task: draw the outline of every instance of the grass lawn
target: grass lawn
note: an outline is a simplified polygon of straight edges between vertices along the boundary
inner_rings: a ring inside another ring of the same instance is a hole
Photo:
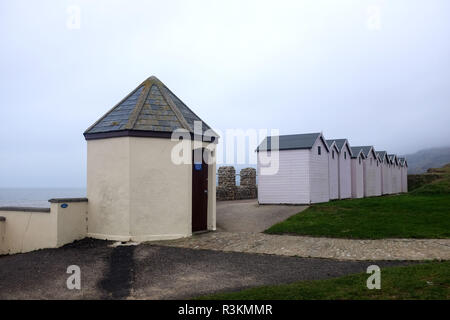
[[[395,238],[450,238],[450,195],[406,195],[388,196],[334,201],[327,203],[315,205],[300,213],[291,217],[286,220],[271,227],[264,232],[272,234],[289,234],[345,238],[368,239]]]
[[[422,186],[407,194],[333,201],[327,203],[314,205],[303,212],[291,217],[286,220],[271,227],[264,232],[271,234],[287,234],[359,239],[404,238],[450,238],[450,164],[438,169],[432,169],[435,174],[439,174],[442,178]]]
[[[446,300],[450,299],[450,262],[431,262],[423,264],[403,267],[392,267],[381,270],[381,290],[369,290],[366,286],[366,281],[370,275],[365,273],[324,280],[306,281],[283,285],[259,287],[231,293],[225,293],[202,297],[199,299],[254,300],[296,300],[327,299],[333,300],[346,299],[362,299],[366,300],[379,299],[433,299]]]

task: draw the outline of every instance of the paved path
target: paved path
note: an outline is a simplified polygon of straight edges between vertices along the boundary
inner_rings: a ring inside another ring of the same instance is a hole
[[[256,286],[278,284],[304,280],[314,280],[341,276],[365,271],[373,262],[342,261],[227,252],[166,247],[144,244],[136,246],[124,246],[112,247],[110,242],[87,239],[59,249],[49,249],[9,256],[0,256],[0,299],[184,299],[218,292],[233,291]],[[67,290],[66,281],[69,276],[66,272],[68,265],[78,265],[81,271],[81,290]],[[404,262],[381,262],[377,260],[376,264],[382,267],[408,264]]]
[[[262,232],[271,226],[288,218],[293,215],[305,210],[308,206],[282,205],[258,205],[257,200],[241,200],[237,201],[217,201],[217,230],[221,231],[236,232]]]
[[[162,245],[186,248],[251,253],[259,253],[286,256],[311,257],[318,258],[329,258],[343,260],[431,260],[435,259],[450,260],[450,239],[423,240],[419,239],[393,239],[371,240],[356,240],[280,235],[269,235],[261,233],[211,232],[183,239],[159,242]]]

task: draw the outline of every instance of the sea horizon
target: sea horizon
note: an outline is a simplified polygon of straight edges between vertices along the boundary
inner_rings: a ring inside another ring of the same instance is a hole
[[[86,188],[74,187],[0,187],[0,207],[10,206],[23,207],[50,207],[49,199],[56,198],[75,198],[86,197]]]

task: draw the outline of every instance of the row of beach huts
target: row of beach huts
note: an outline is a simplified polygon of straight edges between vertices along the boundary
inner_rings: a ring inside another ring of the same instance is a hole
[[[258,200],[260,204],[305,204],[326,202],[337,199],[359,198],[401,193],[407,192],[407,171],[408,165],[406,159],[393,154],[389,154],[385,151],[378,151],[372,146],[350,146],[348,139],[338,139],[326,140],[322,133],[311,133],[279,136],[275,139],[269,136],[260,145],[257,150],[258,154],[257,172],[258,176]],[[269,170],[275,164],[279,167],[275,170]]]

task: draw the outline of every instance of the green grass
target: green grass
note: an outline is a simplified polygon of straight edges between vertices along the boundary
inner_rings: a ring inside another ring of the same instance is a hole
[[[408,194],[345,200],[332,201],[328,203],[314,205],[302,212],[289,218],[288,219],[269,228],[265,232],[271,234],[286,234],[359,239],[404,238],[450,238],[450,164],[439,169],[431,169],[432,172],[440,174],[441,178],[418,188]]]
[[[412,266],[381,269],[381,290],[369,290],[366,286],[367,279],[370,275],[365,273],[357,274],[333,279],[297,282],[292,284],[260,287],[229,293],[225,293],[202,297],[199,299],[217,300],[221,299],[230,300],[297,300],[328,299],[332,300],[353,299],[369,300],[380,299],[433,299],[446,300],[450,299],[450,262],[431,262]]]
[[[419,195],[432,196],[441,195],[445,196],[450,197],[450,179],[445,178],[443,179],[437,180],[416,189],[411,192],[412,195]]]
[[[442,178],[442,174],[436,173],[427,173],[425,174],[418,174],[408,175],[408,191],[410,192],[434,181]]]
[[[450,238],[450,197],[446,195],[431,196],[411,195],[399,195],[397,196],[390,196],[334,201],[328,203],[315,205],[300,213],[291,217],[286,220],[271,227],[264,232],[271,234],[289,234],[343,238],[364,239],[399,238]]]

